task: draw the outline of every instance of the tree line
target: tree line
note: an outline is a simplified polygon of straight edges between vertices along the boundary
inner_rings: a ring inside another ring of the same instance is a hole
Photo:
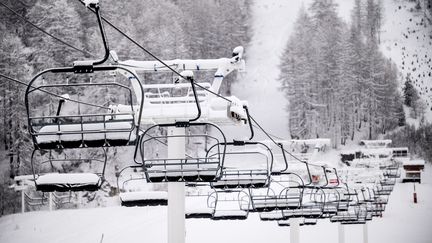
[[[372,139],[406,123],[403,108],[403,100],[398,88],[398,71],[396,65],[390,60],[383,56],[379,48],[383,9],[381,0],[355,0],[351,16],[350,24],[343,21],[337,14],[337,4],[332,0],[325,1],[314,0],[308,9],[302,8],[299,13],[294,30],[282,57],[280,81],[289,101],[287,109],[289,113],[289,128],[293,137],[308,138],[328,137],[334,141],[334,145],[345,144],[347,140]]]

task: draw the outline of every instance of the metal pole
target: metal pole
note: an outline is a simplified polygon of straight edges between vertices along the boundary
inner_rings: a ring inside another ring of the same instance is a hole
[[[21,212],[24,213],[25,211],[25,194],[24,190],[21,190]]]
[[[344,224],[343,226],[340,222],[338,225],[338,242],[341,243],[345,243],[345,231]]]
[[[168,185],[168,243],[185,243],[185,182],[169,182]],[[168,137],[168,158],[183,158],[185,155],[185,128],[171,127],[168,131],[169,136],[182,136],[180,137]]]
[[[49,211],[52,211],[53,205],[53,203],[52,192],[49,192]]]
[[[299,243],[300,241],[300,218],[291,218],[289,219],[290,227],[290,243]]]
[[[80,190],[77,194],[78,200],[77,199],[78,203],[77,207],[79,210],[82,206],[82,193]]]
[[[363,226],[363,243],[368,243],[368,230],[367,221]]]

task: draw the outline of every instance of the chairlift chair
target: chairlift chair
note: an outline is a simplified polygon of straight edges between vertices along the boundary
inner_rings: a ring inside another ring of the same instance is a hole
[[[139,148],[135,153],[135,162],[142,165],[148,182],[175,182],[179,181],[186,182],[210,182],[215,181],[220,177],[224,159],[226,138],[221,129],[212,123],[180,122],[172,124],[160,124],[149,127],[142,135],[139,142]],[[186,141],[185,146],[186,153],[182,156],[178,156],[175,158],[169,158],[167,146],[160,146],[161,143],[167,144],[169,139],[181,139]],[[184,135],[170,135],[168,131],[170,127],[177,127],[185,130]],[[214,146],[215,153],[212,154],[206,153],[206,148],[210,145]],[[155,150],[158,146],[159,144],[159,149]],[[211,133],[207,132],[211,129]]]
[[[215,200],[209,202],[209,207],[214,208],[214,212],[211,219],[214,220],[244,220],[248,217],[251,206],[250,201],[250,197],[247,191],[241,189],[235,190],[226,191],[222,190],[216,190],[212,193],[216,194],[210,198]]]
[[[339,212],[335,215],[331,217],[330,218],[330,222],[334,223],[337,222],[341,223],[342,224],[364,224],[366,221],[359,217],[359,206],[351,206],[349,210],[344,212]]]
[[[212,188],[222,189],[243,188],[264,188],[269,186],[272,167],[273,165],[273,156],[271,150],[264,144],[260,142],[242,141],[234,141],[225,143],[217,144],[209,148],[208,154],[212,156],[218,156],[219,152],[218,146],[226,146],[225,158],[224,165],[221,176],[217,181],[211,183]]]
[[[117,177],[117,187],[120,191],[119,196],[122,206],[132,207],[133,206],[152,206],[167,205],[168,201],[168,195],[166,191],[160,190],[156,190],[149,184],[147,182],[143,168],[139,165],[132,165],[124,168],[118,172]]]
[[[282,155],[284,161],[285,167],[279,171],[271,171],[271,185],[264,194],[258,194],[251,191],[251,200],[252,206],[254,211],[259,212],[278,210],[291,209],[299,208],[302,202],[303,192],[305,184],[303,178],[299,175],[293,172],[288,172],[288,163],[286,158],[284,149],[282,143],[278,145],[282,151]]]
[[[205,192],[201,192],[200,187],[194,188],[196,191],[191,193],[187,193],[185,201],[185,219],[208,219],[212,218],[215,210],[214,205],[215,200],[217,200],[217,194],[212,191],[206,190]]]
[[[306,188],[303,192],[302,204],[299,208],[282,210],[283,213],[286,218],[321,218],[323,215],[324,211],[323,211],[325,203],[325,197],[324,193],[322,189],[312,188]]]
[[[251,199],[252,207],[255,212],[266,212],[276,210],[295,209],[301,207],[304,187],[303,186],[303,182],[299,176],[301,182],[288,178],[286,174],[284,179],[279,178],[276,182],[272,177],[271,184],[272,185],[278,184],[283,186],[283,189],[278,192],[271,188],[266,189],[266,194],[258,194],[251,190]]]
[[[100,150],[88,149],[88,152],[99,152],[99,156],[103,158],[95,158],[94,155],[87,155],[90,157],[83,157],[83,155],[76,157],[71,150],[62,150],[62,154],[58,155],[54,158],[55,153],[51,150],[44,155],[40,150],[34,150],[31,159],[31,163],[36,190],[46,192],[51,192],[56,191],[60,192],[73,191],[95,191],[99,189],[104,181],[104,176],[107,159],[105,148],[101,148],[103,153],[100,153]],[[91,170],[96,172],[82,172],[79,170]]]

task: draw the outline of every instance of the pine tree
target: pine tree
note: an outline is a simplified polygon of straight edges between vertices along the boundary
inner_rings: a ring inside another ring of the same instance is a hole
[[[413,107],[413,105],[417,100],[419,98],[416,90],[412,83],[412,81],[410,75],[407,75],[406,78],[403,89],[404,97],[404,104],[409,107]]]

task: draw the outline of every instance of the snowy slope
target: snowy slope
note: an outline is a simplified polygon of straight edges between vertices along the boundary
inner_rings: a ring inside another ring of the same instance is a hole
[[[241,81],[237,83],[233,86],[233,94],[243,99],[248,100],[251,113],[261,124],[273,133],[281,137],[289,137],[288,124],[288,116],[285,110],[287,106],[287,101],[278,89],[280,85],[278,81],[280,57],[286,45],[299,9],[303,5],[302,1],[290,1],[270,0],[262,1],[256,0],[252,6],[253,32],[252,40],[249,46],[246,47],[246,73]]]
[[[432,25],[428,23],[423,13],[410,10],[415,7],[415,2],[411,2],[404,0],[384,0],[384,23],[381,36],[381,45],[383,53],[394,61],[397,65],[404,77],[410,72],[415,86],[422,98],[427,103],[427,119],[432,122],[432,29]]]
[[[112,207],[94,209],[64,210],[49,212],[32,212],[23,214],[11,215],[0,218],[0,242],[7,243],[42,242],[49,243],[100,242],[103,234],[103,243],[130,242],[166,242],[166,207],[144,207],[138,208]],[[379,243],[383,242],[402,243],[410,242],[421,243],[428,243],[432,237],[432,232],[429,228],[432,223],[432,168],[428,165],[423,176],[424,182],[416,185],[419,201],[418,205],[412,203],[413,184],[397,184],[390,198],[390,202],[382,218],[376,218],[368,224],[370,236],[369,243]],[[186,243],[199,243],[242,242],[255,243],[268,242],[277,243],[288,242],[289,236],[289,227],[280,227],[274,222],[260,222],[257,214],[253,214],[245,221],[217,221],[192,219],[186,221]],[[331,224],[328,219],[319,221],[317,226],[303,226],[300,235],[302,243],[312,242],[337,242],[337,224]],[[362,243],[362,226],[346,226],[346,242],[355,243]]]

